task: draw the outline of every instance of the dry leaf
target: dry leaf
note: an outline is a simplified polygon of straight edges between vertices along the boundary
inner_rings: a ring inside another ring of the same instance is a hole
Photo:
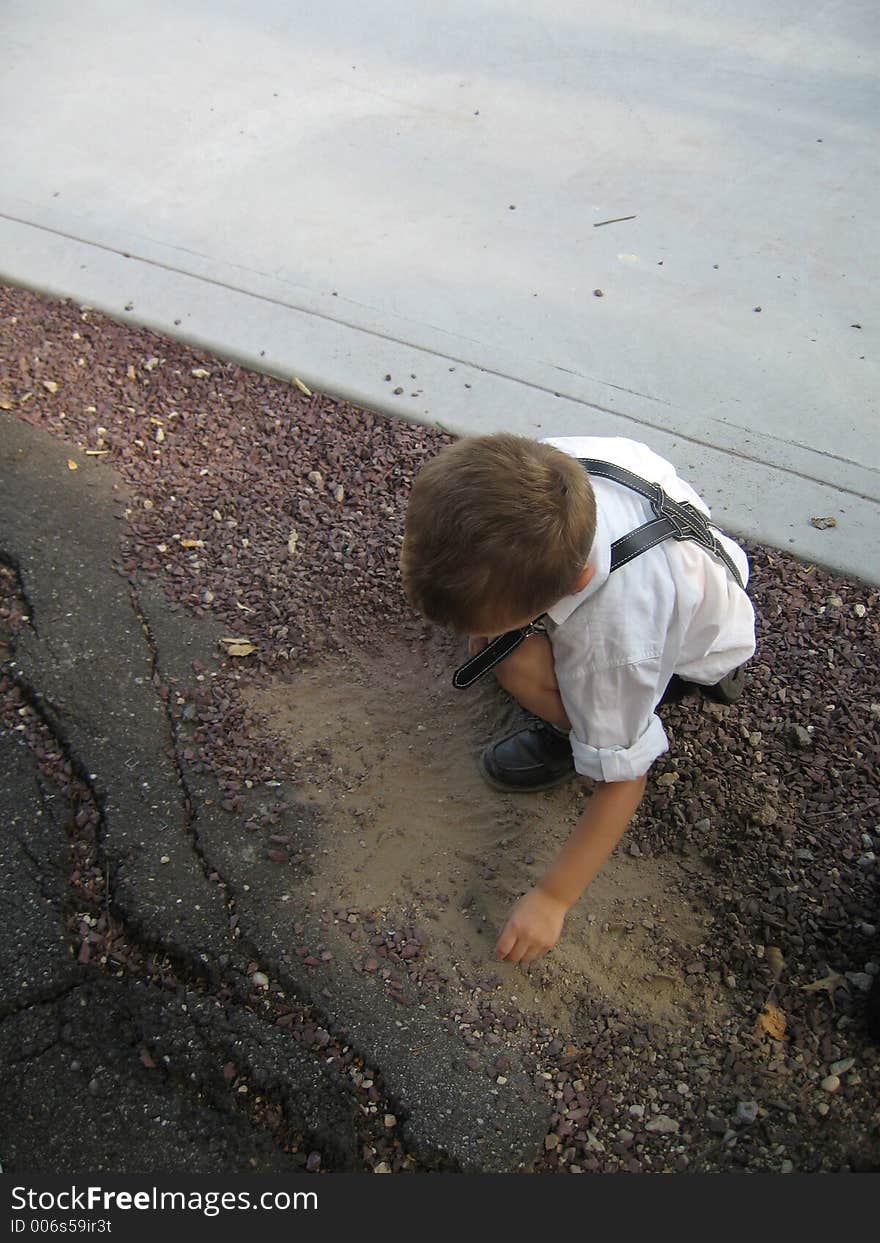
[[[75,471],[79,468],[77,462],[72,459],[68,459],[67,465],[70,471]]]
[[[765,1034],[776,1040],[781,1040],[784,1036],[786,1029],[786,1018],[782,1011],[772,1003],[768,1002],[758,1018],[756,1025],[756,1034],[760,1037]]]
[[[249,641],[232,637],[221,638],[220,642],[226,646],[228,656],[243,657],[250,655],[257,650],[256,646]]]
[[[296,387],[307,396],[311,396],[312,392],[298,377],[294,377],[293,382]]]
[[[803,986],[803,990],[809,992],[814,992],[825,991],[833,1001],[836,990],[841,987],[848,987],[845,977],[837,972],[831,971],[827,976]]]

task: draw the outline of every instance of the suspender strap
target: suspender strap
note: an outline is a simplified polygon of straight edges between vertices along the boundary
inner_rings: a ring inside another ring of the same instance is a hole
[[[710,529],[712,525],[703,513],[690,502],[678,502],[671,499],[658,483],[650,483],[621,466],[594,459],[579,459],[589,474],[608,479],[634,490],[649,500],[655,517],[611,544],[611,572],[667,538],[695,541],[724,563],[737,584],[745,590],[740,573],[732,559]]]
[[[711,530],[712,525],[704,514],[690,502],[676,502],[670,498],[659,484],[649,482],[618,465],[595,459],[578,459],[589,474],[608,479],[637,492],[650,501],[655,517],[612,543],[610,571],[614,571],[668,538],[695,541],[724,564],[740,587],[746,590],[738,568]],[[493,639],[479,652],[462,665],[453,675],[453,686],[458,689],[467,688],[513,652],[529,636],[544,629],[542,616],[524,628],[508,632]]]
[[[510,631],[492,640],[480,651],[466,662],[454,673],[452,681],[455,689],[465,689],[482,677],[519,647],[522,642],[531,635],[543,631],[542,619],[540,618],[523,628]]]

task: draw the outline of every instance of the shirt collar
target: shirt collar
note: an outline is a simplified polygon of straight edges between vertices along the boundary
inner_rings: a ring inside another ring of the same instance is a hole
[[[589,583],[581,591],[564,597],[546,611],[551,620],[558,625],[563,624],[579,606],[601,588],[611,572],[611,545],[604,516],[599,509],[597,513],[595,536],[587,562],[594,567],[594,573]]]

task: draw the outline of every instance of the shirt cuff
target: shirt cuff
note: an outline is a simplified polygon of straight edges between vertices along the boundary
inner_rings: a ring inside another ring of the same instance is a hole
[[[572,731],[570,737],[576,772],[602,782],[615,782],[631,780],[644,775],[656,758],[668,750],[668,740],[659,717],[655,713],[650,719],[644,731],[634,744],[628,748],[620,747],[597,748],[580,741]]]

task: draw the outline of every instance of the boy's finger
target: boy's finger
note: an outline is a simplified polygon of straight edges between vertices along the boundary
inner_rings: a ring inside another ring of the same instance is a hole
[[[506,924],[503,928],[496,944],[496,956],[503,959],[507,957],[516,944],[517,938],[516,933]]]

